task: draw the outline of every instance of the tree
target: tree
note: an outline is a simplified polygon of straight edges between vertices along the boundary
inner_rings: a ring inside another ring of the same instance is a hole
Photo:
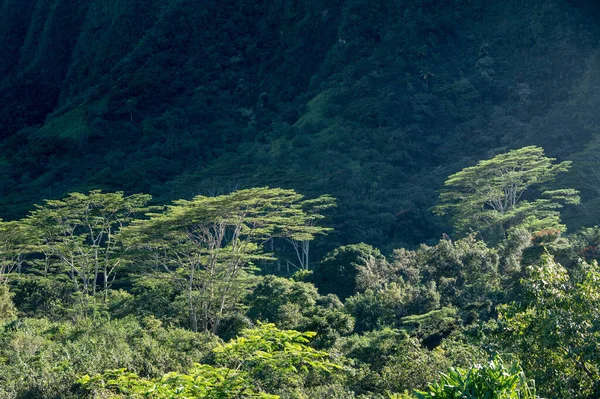
[[[317,287],[325,293],[332,293],[344,299],[359,291],[363,291],[368,288],[378,288],[386,279],[389,274],[389,265],[385,257],[381,254],[379,250],[367,244],[362,243],[339,247],[325,256],[318,267],[315,271],[315,280]]]
[[[139,399],[145,398],[160,399],[184,398],[205,399],[236,398],[243,399],[277,399],[279,396],[258,392],[253,387],[253,382],[246,373],[242,371],[215,367],[208,365],[197,364],[186,373],[171,372],[159,378],[150,380],[142,378],[136,374],[123,369],[110,370],[91,377],[87,375],[79,379],[77,383],[81,390],[93,398],[99,397],[114,399],[124,398]]]
[[[308,330],[317,332],[317,337],[313,342],[313,347],[329,347],[342,335],[348,335],[354,329],[354,320],[345,310],[344,306],[335,295],[321,296],[312,284],[274,276],[264,276],[244,301],[247,306],[246,315],[252,319],[276,324],[280,328],[304,331]]]
[[[221,319],[228,312],[233,311],[241,299],[246,295],[251,284],[256,261],[273,260],[273,255],[266,251],[265,244],[275,238],[288,238],[300,241],[311,241],[316,235],[326,233],[329,229],[312,225],[318,214],[305,212],[306,203],[300,195],[291,190],[263,188],[254,188],[215,197],[198,196],[189,201],[179,199],[163,213],[150,215],[150,220],[139,223],[130,230],[130,239],[153,255],[159,265],[185,293],[192,330],[216,330]]]
[[[568,170],[571,162],[552,163],[555,159],[546,157],[542,148],[530,146],[498,155],[491,159],[480,161],[477,165],[466,168],[450,176],[446,181],[440,195],[441,203],[433,209],[440,215],[451,213],[456,231],[463,232],[476,229],[490,239],[504,238],[508,231],[518,226],[522,226],[534,231],[547,229],[564,230],[565,226],[561,224],[559,210],[563,204],[579,204],[578,192],[572,189],[544,190],[543,186],[553,181],[557,175]]]
[[[600,316],[600,268],[596,261],[589,263],[582,261],[569,272],[549,255],[545,254],[538,264],[528,268],[528,274],[523,283],[523,295],[520,300],[500,307],[500,338],[506,349],[512,351],[519,356],[524,367],[537,381],[545,394],[551,397],[586,398],[600,395],[600,340],[598,331]]]
[[[27,241],[27,230],[23,224],[15,221],[9,222],[5,222],[0,219],[0,284],[8,284],[10,274],[16,271],[20,271],[22,265],[24,261],[24,256],[27,251],[28,246]]]
[[[398,250],[394,252],[394,267],[406,280],[413,287],[425,286],[433,284],[441,300],[441,306],[455,306],[461,309],[469,308],[474,309],[480,308],[494,296],[499,290],[500,282],[498,270],[499,258],[497,251],[489,247],[482,241],[476,239],[474,235],[470,235],[462,239],[454,241],[447,239],[440,240],[436,246],[421,245],[416,251]],[[423,303],[418,303],[411,310],[416,313],[420,313],[419,308],[423,307]],[[431,309],[422,309],[426,311]]]
[[[81,294],[82,302],[87,303],[89,298],[94,298],[102,286],[105,301],[110,287],[115,278],[115,271],[123,261],[116,254],[124,249],[121,234],[123,227],[131,222],[134,215],[143,211],[151,196],[138,193],[127,197],[122,192],[110,193],[103,193],[98,189],[87,194],[72,193],[62,200],[47,200],[44,205],[31,212],[25,221],[32,231],[36,244],[32,251],[42,253],[49,263],[58,264],[58,268],[68,274],[76,291]]]
[[[306,222],[307,227],[315,226],[318,220],[323,218],[324,216],[319,213],[324,210],[335,206],[335,199],[329,196],[325,195],[315,199],[303,201],[303,209],[307,214],[312,215],[312,218],[308,218]],[[286,239],[292,246],[296,255],[298,262],[297,268],[301,270],[309,270],[310,252],[310,244],[311,240],[300,240],[290,237],[286,237]]]

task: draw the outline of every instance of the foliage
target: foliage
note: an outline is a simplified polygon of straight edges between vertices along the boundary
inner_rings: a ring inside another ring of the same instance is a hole
[[[32,211],[24,223],[31,231],[33,244],[30,252],[38,253],[45,257],[41,272],[45,275],[53,268],[59,269],[59,273],[66,273],[71,279],[74,291],[78,293],[84,306],[102,290],[106,302],[109,289],[116,278],[115,274],[123,260],[117,256],[124,250],[121,234],[123,227],[131,221],[135,214],[143,211],[151,196],[140,194],[125,196],[122,192],[106,193],[96,190],[87,194],[73,193],[61,200],[47,200],[43,206],[38,206],[36,210]]]
[[[16,309],[14,304],[12,300],[12,295],[7,286],[2,285],[4,286],[0,286],[0,323],[4,323],[9,322],[15,319],[17,315]]]
[[[110,398],[144,398],[167,399],[178,397],[205,399],[214,398],[240,398],[247,399],[252,398],[275,399],[280,397],[254,391],[252,382],[245,373],[225,368],[217,368],[207,365],[196,364],[188,374],[173,372],[167,374],[160,378],[153,380],[144,380],[135,374],[122,369],[112,370],[92,377],[86,376],[79,379],[77,383],[81,386],[81,390],[87,391],[95,397],[99,395]],[[104,393],[112,390],[114,394]]]
[[[346,301],[346,307],[351,315],[355,318],[356,322],[355,331],[359,333],[376,329],[385,326],[396,326],[400,318],[406,314],[406,304],[409,300],[409,294],[405,286],[392,283],[383,289],[377,290],[368,290],[350,297]]]
[[[530,195],[531,191],[553,181],[559,173],[567,171],[572,162],[566,161],[553,165],[555,159],[546,157],[542,148],[530,146],[498,155],[491,159],[480,161],[477,165],[466,168],[450,176],[440,194],[441,203],[435,209],[440,214],[452,213],[454,227],[461,232],[476,229],[491,239],[504,238],[507,232],[520,226],[525,227],[533,232],[546,229],[566,229],[560,222],[558,209],[562,207],[561,203],[579,204],[578,191],[571,189],[543,190],[537,195]]]
[[[330,196],[307,201],[292,190],[260,188],[211,197],[198,197],[162,208],[154,206],[145,219],[136,215],[144,209],[148,196],[93,191],[88,194],[73,194],[62,200],[46,202],[24,220],[6,223],[6,237],[17,237],[12,247],[22,263],[1,286],[0,302],[0,398],[153,397],[277,397],[286,398],[384,398],[417,389],[420,395],[456,395],[501,384],[513,398],[515,385],[526,392],[521,370],[496,360],[486,366],[477,366],[491,352],[511,353],[548,396],[585,397],[596,394],[599,365],[596,336],[598,268],[592,248],[599,243],[595,228],[564,236],[543,230],[532,234],[523,228],[514,229],[496,250],[472,235],[456,241],[446,236],[436,244],[394,251],[391,262],[375,248],[365,244],[343,246],[325,256],[315,273],[303,270],[289,278],[261,274],[261,266],[286,257],[277,245],[287,238],[305,243],[330,230],[315,223],[332,203]],[[84,278],[77,270],[85,265],[90,289],[97,283],[97,294],[72,289]],[[104,286],[105,265],[119,265],[119,277]],[[348,294],[342,302],[333,292],[323,296],[318,289]],[[198,329],[189,320],[194,311],[200,316]],[[568,269],[553,260],[544,250],[565,261]],[[432,383],[443,370],[455,367],[437,383]],[[584,254],[591,262],[576,260]],[[224,344],[215,334],[230,341]]]
[[[15,221],[9,222],[5,222],[0,219],[0,284],[6,284],[13,273],[17,272],[21,273],[21,268],[24,261],[24,257],[30,246],[30,238],[26,229],[23,225]]]
[[[535,388],[531,381],[527,379],[518,363],[506,366],[500,357],[496,357],[485,365],[476,365],[467,370],[452,367],[447,374],[443,374],[440,380],[429,386],[428,392],[417,391],[416,395],[418,399],[437,398],[446,399],[463,398],[476,399],[480,398],[503,399],[537,399]]]
[[[193,362],[203,358],[216,343],[213,337],[195,333],[185,330],[156,326],[148,329],[148,324],[143,325],[130,318],[119,320],[83,320],[73,323],[68,321],[54,322],[42,319],[19,318],[0,330],[0,397],[13,398],[31,391],[33,397],[43,398],[70,397],[70,388],[78,375],[100,373],[106,369],[125,368],[142,375],[154,377],[165,373],[170,370],[183,371],[192,366]]]
[[[438,310],[433,310],[427,313],[420,315],[415,315],[407,316],[401,319],[401,325],[410,332],[421,339],[426,346],[431,347],[436,347],[441,343],[442,339],[449,335],[460,326],[461,321],[455,308],[444,307]]]
[[[381,278],[385,279],[386,272],[389,267],[385,258],[377,249],[364,243],[352,245],[343,246],[326,255],[315,272],[314,278],[318,287],[325,293],[332,293],[344,299],[357,291],[362,291],[368,288],[375,288],[381,286]]]
[[[241,336],[226,344],[217,346],[214,350],[216,362],[220,367],[197,363],[187,374],[172,372],[154,380],[146,380],[124,369],[114,370],[93,377],[85,376],[79,379],[78,384],[86,391],[94,395],[104,390],[113,391],[116,395],[111,397],[128,397],[171,398],[177,396],[196,398],[276,398],[280,396],[264,393],[279,388],[296,388],[302,383],[302,378],[313,369],[328,374],[342,367],[329,359],[327,354],[311,348],[306,345],[315,333],[302,333],[291,330],[279,330],[272,324],[261,324],[256,328],[242,331]]]
[[[120,0],[115,3],[80,0],[73,7],[59,0],[8,0],[1,5],[0,37],[5,45],[0,51],[1,92],[0,123],[3,139],[0,148],[0,210],[7,219],[22,217],[34,202],[92,188],[150,193],[161,202],[238,188],[268,185],[292,188],[310,195],[328,191],[341,201],[332,221],[340,235],[324,245],[327,250],[352,243],[365,242],[385,250],[405,245],[414,246],[438,236],[444,226],[426,210],[436,202],[436,191],[446,176],[476,159],[522,143],[542,145],[552,155],[567,159],[596,135],[597,116],[598,44],[597,5],[592,2],[559,0],[526,2],[510,0],[497,4],[479,0],[409,2],[405,0],[298,1],[290,2],[215,1],[199,4],[189,0]]]
[[[322,346],[331,346],[337,338],[353,331],[355,321],[345,311],[344,305],[333,295],[324,296],[319,295],[314,285],[304,282],[298,282],[276,276],[264,276],[244,301],[247,306],[246,315],[253,320],[274,323],[280,328],[304,331],[314,331],[318,334],[313,341],[313,345]]]
[[[129,240],[139,248],[148,252],[155,265],[154,270],[167,273],[173,284],[184,287],[182,291],[188,304],[189,324],[193,331],[204,330],[215,331],[225,314],[235,311],[239,301],[247,292],[253,281],[252,273],[258,262],[272,260],[272,255],[267,252],[264,244],[280,236],[306,242],[312,240],[315,235],[326,233],[329,229],[316,226],[313,222],[319,218],[317,203],[330,203],[330,197],[324,196],[311,201],[312,212],[308,213],[302,196],[291,190],[259,188],[236,191],[230,194],[213,197],[198,196],[189,201],[178,200],[163,213],[150,215],[149,220],[139,222],[129,230]]]
[[[442,306],[452,305],[464,309],[472,308],[472,311],[485,312],[486,302],[493,299],[499,289],[500,279],[499,270],[499,257],[497,251],[490,247],[483,241],[476,239],[473,234],[465,238],[455,241],[447,239],[442,239],[434,246],[422,245],[415,251],[398,250],[394,252],[394,269],[404,277],[407,282],[413,286],[428,285],[439,297],[439,301]],[[424,306],[425,300],[418,297],[410,313],[417,313],[418,308],[428,311],[434,309],[430,306]]]
[[[378,394],[387,397],[386,392],[400,392],[404,390],[423,389],[442,372],[452,365],[467,367],[485,357],[480,349],[472,345],[453,339],[446,340],[443,344],[432,350],[422,346],[418,339],[411,337],[403,330],[385,328],[355,335],[342,339],[339,344],[339,349],[347,357],[356,361],[356,375],[349,381],[355,392],[370,395]]]
[[[448,384],[432,382],[451,366],[457,380],[498,384],[530,384],[516,367],[484,364],[491,351],[516,358],[547,397],[598,397],[597,291],[598,228],[565,234],[598,222],[599,33],[599,5],[581,0],[484,1],[252,0],[71,0],[5,0],[0,3],[0,137],[0,358],[0,399],[154,396],[255,397],[350,399],[412,398],[411,390],[448,389]],[[515,183],[513,192],[522,197],[498,211],[471,192],[461,201],[454,195],[478,172],[484,177],[476,187],[497,194],[492,184]],[[446,220],[429,212],[449,174],[451,200],[437,208],[454,216],[457,238]],[[505,175],[499,167],[511,162],[527,167]],[[565,188],[582,189],[582,207],[561,207],[576,200],[576,192]]]
[[[506,347],[518,355],[526,371],[538,382],[541,392],[549,396],[560,396],[578,398],[596,394],[598,390],[597,382],[600,377],[600,359],[598,330],[600,292],[598,284],[600,277],[600,270],[596,261],[589,263],[581,261],[569,272],[549,255],[545,254],[537,265],[529,267],[528,274],[523,283],[523,299],[505,306],[501,309],[501,337]]]
[[[272,389],[282,388],[291,389],[301,386],[304,377],[311,372],[324,373],[328,374],[342,368],[338,363],[330,359],[328,353],[306,346],[316,334],[312,332],[300,332],[292,330],[279,330],[272,324],[259,324],[257,328],[243,330],[239,337],[222,346],[215,348],[216,356],[215,360],[217,364],[236,370],[246,370],[254,379],[259,386]]]

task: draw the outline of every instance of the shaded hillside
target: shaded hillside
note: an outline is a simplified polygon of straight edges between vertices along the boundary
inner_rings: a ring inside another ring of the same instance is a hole
[[[429,212],[439,187],[447,175],[492,154],[526,144],[543,145],[548,153],[564,159],[581,152],[596,133],[599,120],[596,103],[600,97],[598,5],[591,1],[448,1],[367,0],[290,1],[94,0],[4,0],[0,5],[0,71],[4,77],[0,85],[1,168],[2,174],[0,212],[8,217],[19,216],[42,198],[57,197],[68,191],[95,188],[151,193],[158,201],[257,185],[289,187],[310,195],[329,193],[340,200],[332,220],[337,232],[330,244],[364,241],[384,247],[413,244],[439,236],[446,226]],[[591,201],[597,195],[590,189],[583,197]],[[586,221],[574,213],[573,220]]]

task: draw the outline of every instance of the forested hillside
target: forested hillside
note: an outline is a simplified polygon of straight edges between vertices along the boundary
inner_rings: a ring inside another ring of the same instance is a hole
[[[591,0],[219,0],[0,0],[0,377],[0,399],[481,399],[600,399],[600,4]]]
[[[598,5],[591,1],[361,1],[250,1],[126,0],[30,1],[4,0],[0,6],[0,34],[5,45],[0,49],[2,158],[1,213],[10,218],[22,216],[43,198],[57,198],[70,191],[96,188],[151,193],[158,202],[239,188],[265,185],[297,189],[311,196],[329,192],[340,200],[332,220],[337,232],[331,239],[340,244],[363,241],[388,248],[398,245],[414,245],[449,231],[447,223],[432,216],[429,210],[445,177],[479,159],[527,144],[542,145],[549,154],[565,159],[574,158],[594,136],[598,120]],[[584,191],[585,202],[597,197],[597,193]],[[581,223],[580,215],[572,215],[574,225]],[[580,185],[577,171],[573,173],[575,183]]]

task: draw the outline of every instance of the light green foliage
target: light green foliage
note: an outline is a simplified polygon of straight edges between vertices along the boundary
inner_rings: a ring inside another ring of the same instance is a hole
[[[329,229],[316,226],[314,222],[322,217],[318,212],[323,205],[331,202],[330,197],[321,197],[317,200],[303,201],[302,196],[292,190],[258,188],[237,191],[230,194],[213,197],[198,196],[189,201],[178,200],[163,213],[150,215],[150,219],[139,223],[129,230],[130,240],[151,255],[148,262],[155,265],[154,269],[168,274],[173,284],[180,286],[188,305],[189,315],[189,324],[193,330],[215,330],[224,315],[237,309],[239,302],[248,291],[254,280],[252,273],[259,261],[273,260],[273,255],[267,252],[265,244],[275,238],[287,238],[299,241],[311,241],[316,235],[325,233]]]
[[[497,357],[484,365],[476,365],[468,370],[457,368],[452,368],[435,383],[430,385],[427,391],[415,391],[416,397],[420,399],[436,398],[443,399],[480,399],[484,398],[495,399],[537,399],[536,391],[532,381],[527,379],[518,362],[509,366],[505,365],[501,358]]]
[[[403,393],[398,393],[390,394],[388,395],[389,399],[414,399],[415,397],[411,394],[406,391]]]
[[[247,371],[259,384],[273,389],[280,388],[293,389],[302,385],[304,377],[311,372],[324,373],[328,374],[342,368],[337,362],[332,361],[327,353],[313,348],[307,345],[316,334],[312,332],[300,332],[293,330],[278,330],[274,324],[260,324],[257,328],[244,330],[239,337],[224,345],[214,349],[216,356],[215,360],[217,364],[233,369]]]
[[[478,162],[475,166],[468,167],[450,176],[445,183],[445,188],[441,191],[440,198],[441,203],[435,208],[436,212],[442,215],[450,213],[457,230],[461,232],[476,230],[484,234],[491,239],[503,239],[507,231],[522,225],[532,231],[548,229],[556,229],[564,231],[565,227],[560,222],[560,212],[561,204],[579,204],[578,192],[572,189],[544,190],[544,185],[552,182],[557,175],[568,170],[570,162],[553,163],[554,159],[546,157],[542,148],[531,146],[498,155],[491,159]]]
[[[311,232],[311,228],[315,226],[317,221],[325,217],[319,213],[335,206],[335,198],[325,195],[317,198],[303,201],[301,206],[304,213],[310,216],[305,220],[305,225],[306,230],[303,236],[300,230],[292,235],[285,236],[285,238],[292,246],[294,250],[295,256],[291,262],[300,271],[308,271],[310,266],[310,244],[314,236],[314,232]]]
[[[529,375],[535,378],[542,392],[552,397],[584,398],[598,393],[600,388],[597,383],[600,379],[600,337],[597,330],[600,317],[600,269],[596,261],[589,263],[581,261],[569,271],[557,262],[549,255],[544,255],[539,264],[530,267],[523,283],[524,297],[517,302],[501,307],[501,327],[500,336],[507,349],[517,354]]]
[[[119,398],[138,399],[146,398],[159,399],[187,398],[192,399],[219,399],[232,398],[249,399],[253,398],[266,399],[277,399],[279,396],[256,392],[252,381],[245,372],[223,368],[218,368],[207,365],[196,364],[188,373],[171,372],[159,378],[151,380],[145,380],[135,374],[122,369],[112,370],[92,377],[84,376],[77,381],[83,391],[88,392],[90,396],[115,399]]]
[[[283,389],[293,392],[302,387],[304,377],[312,372],[329,374],[342,368],[339,364],[330,360],[328,354],[306,346],[315,333],[303,333],[291,330],[279,330],[272,324],[261,324],[257,328],[244,330],[239,337],[226,344],[217,346],[214,350],[216,366],[197,364],[187,373],[172,372],[156,379],[146,380],[124,369],[108,371],[100,375],[81,377],[77,383],[91,395],[106,394],[108,390],[110,398],[145,398],[168,399],[176,397],[199,398],[223,398],[278,398],[279,396],[265,393]]]
[[[479,367],[490,351],[511,354],[539,384],[538,390],[549,397],[587,398],[597,396],[600,377],[600,341],[597,334],[600,304],[600,273],[596,262],[575,262],[579,255],[591,260],[597,257],[598,231],[591,228],[571,237],[518,224],[496,250],[472,234],[455,242],[446,236],[437,245],[395,250],[392,263],[376,249],[366,244],[344,246],[326,256],[315,274],[304,268],[290,279],[259,273],[259,266],[285,257],[277,243],[295,242],[299,261],[308,266],[305,249],[314,237],[330,230],[316,225],[334,201],[327,196],[308,201],[292,190],[258,188],[212,197],[201,196],[161,208],[155,206],[143,221],[134,219],[146,206],[149,196],[93,191],[47,202],[21,222],[0,222],[0,248],[10,272],[0,287],[0,399],[158,398],[206,398],[359,399],[410,398],[413,389],[419,397],[534,399],[533,383],[526,379],[519,365],[506,366],[498,359]],[[567,269],[546,255],[536,262],[545,248],[565,262]],[[346,295],[344,304],[332,293],[323,296],[317,288]],[[568,200],[570,192],[552,190],[551,196]],[[454,367],[436,383],[431,383],[447,368]],[[94,311],[94,317],[79,317],[82,311]],[[121,270],[111,289],[112,278],[117,267]],[[103,303],[91,303],[102,293]]]
[[[112,368],[126,368],[135,373],[149,377],[161,376],[168,371],[181,371],[189,369],[195,362],[207,355],[216,344],[215,337],[180,329],[162,327],[155,323],[152,327],[149,321],[141,324],[130,318],[118,320],[81,320],[75,323],[67,322],[53,322],[43,319],[27,319],[18,320],[0,328],[0,397],[11,399],[27,394],[37,398],[71,398],[70,388],[78,375],[89,374],[93,375]]]

